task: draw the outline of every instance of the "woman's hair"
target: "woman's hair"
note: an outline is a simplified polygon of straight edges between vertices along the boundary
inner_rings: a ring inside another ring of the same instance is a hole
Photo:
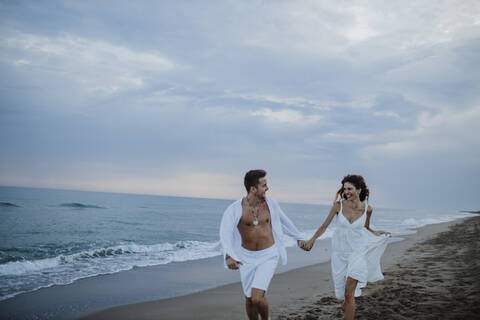
[[[247,191],[247,193],[249,192],[251,187],[257,187],[260,179],[266,176],[266,171],[264,170],[258,169],[260,170],[251,170],[247,172],[244,178],[244,185]]]
[[[351,175],[344,176],[344,177],[341,182],[342,186],[337,192],[335,197],[334,202],[337,201],[338,197],[344,198],[344,185],[347,181],[348,182],[354,185],[356,189],[361,189],[361,191],[359,197],[361,201],[363,201],[369,197],[369,190],[367,186],[363,177],[363,176],[359,175],[355,175],[351,174]]]

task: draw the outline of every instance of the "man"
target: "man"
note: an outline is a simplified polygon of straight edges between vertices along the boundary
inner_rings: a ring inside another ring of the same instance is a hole
[[[258,314],[263,319],[268,319],[269,307],[265,295],[276,268],[280,256],[284,265],[287,261],[286,250],[282,242],[283,233],[297,240],[298,245],[305,250],[305,241],[295,226],[283,212],[276,200],[264,196],[268,190],[265,170],[251,170],[245,174],[244,183],[247,192],[247,196],[236,201],[227,208],[223,215],[220,227],[220,242],[223,250],[225,266],[232,270],[239,269],[241,278],[242,286],[246,299],[246,311],[250,320],[258,320]]]

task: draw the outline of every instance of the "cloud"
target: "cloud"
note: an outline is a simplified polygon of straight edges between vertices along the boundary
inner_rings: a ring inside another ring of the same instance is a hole
[[[378,117],[388,117],[400,120],[401,119],[400,115],[392,111],[375,111],[377,112],[373,112],[373,116]]]
[[[365,134],[333,132],[329,132],[325,134],[320,138],[325,142],[332,143],[337,143],[348,144],[350,145],[356,143],[366,143],[377,140],[375,134]]]
[[[267,122],[275,122],[288,124],[301,125],[312,125],[317,123],[323,118],[319,115],[314,115],[306,116],[299,112],[295,110],[289,110],[287,109],[275,111],[267,108],[262,109],[250,112],[251,116],[257,116],[264,117]]]
[[[101,40],[95,40],[71,34],[64,34],[57,36],[45,36],[27,33],[14,32],[16,33],[1,36],[0,42],[3,53],[1,57],[4,63],[9,61],[19,68],[29,68],[23,71],[31,77],[40,78],[46,77],[58,82],[68,81],[77,87],[77,91],[83,91],[84,95],[91,97],[95,94],[108,95],[130,90],[137,90],[145,86],[152,74],[171,71],[178,66],[175,62],[159,53],[154,51],[140,51],[114,44]]]
[[[460,5],[452,2],[438,1],[433,3],[427,0],[400,4],[394,3],[364,2],[360,4],[348,2],[328,1],[310,1],[302,1],[302,5],[294,1],[277,3],[268,2],[254,8],[246,18],[242,20],[244,28],[244,40],[247,45],[272,49],[294,51],[321,56],[325,54],[337,54],[344,55],[348,49],[364,43],[378,41],[383,42],[382,51],[394,46],[401,51],[448,42],[456,38],[458,34],[468,35],[472,34],[470,27],[476,23],[480,8],[474,1],[463,1]],[[381,54],[398,54],[390,50]],[[356,59],[367,58],[367,52]]]
[[[319,101],[314,99],[310,99],[302,97],[286,97],[278,96],[270,94],[248,93],[239,93],[227,92],[224,96],[231,98],[239,98],[243,99],[247,101],[258,102],[264,102],[281,105],[290,106],[301,108],[309,107],[321,110],[327,110],[329,103]]]
[[[12,63],[15,65],[27,65],[31,64],[31,61],[20,59],[18,60],[16,60]]]
[[[0,183],[23,184],[43,183],[49,186],[109,189],[128,192],[119,186],[125,181],[140,192],[227,197],[236,192],[229,184],[251,167],[264,167],[271,173],[279,200],[317,202],[316,189],[331,195],[340,177],[349,172],[361,172],[378,188],[387,206],[403,205],[402,197],[408,196],[411,205],[431,206],[438,197],[447,198],[446,193],[422,192],[430,187],[422,181],[441,175],[458,199],[473,202],[473,176],[478,170],[478,129],[480,24],[480,8],[476,1],[455,2],[422,0],[414,2],[252,1],[201,2],[153,1],[102,3],[56,1],[39,4],[33,1],[0,3],[0,141],[4,151],[0,160]],[[403,186],[416,182],[419,196],[402,193]],[[206,189],[201,189],[201,180],[216,180]],[[468,184],[457,183],[454,176],[461,176]]]
[[[480,134],[480,128],[476,125],[480,120],[480,105],[463,110],[451,110],[447,109],[435,115],[427,113],[423,113],[419,116],[417,128],[410,130],[406,130],[402,132],[396,132],[394,137],[390,137],[391,141],[386,143],[370,146],[363,151],[363,156],[368,158],[381,157],[393,158],[397,160],[414,157],[421,157],[426,154],[446,155],[458,155],[456,161],[461,162],[465,160],[470,161],[479,156],[480,144],[477,138]],[[461,152],[467,147],[475,149],[465,153]]]

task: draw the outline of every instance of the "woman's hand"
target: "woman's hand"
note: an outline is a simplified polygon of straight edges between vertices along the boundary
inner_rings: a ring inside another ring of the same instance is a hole
[[[305,244],[305,249],[306,251],[310,251],[312,248],[315,242],[315,239],[311,238],[313,239],[308,240]]]
[[[374,231],[374,234],[377,236],[384,235],[391,236],[391,233],[390,232],[380,231]]]

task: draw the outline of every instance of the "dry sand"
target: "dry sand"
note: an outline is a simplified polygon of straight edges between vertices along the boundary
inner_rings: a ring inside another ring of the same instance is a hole
[[[406,240],[389,245],[382,259],[384,269],[385,279],[368,285],[363,294],[357,301],[357,312],[356,319],[478,319],[480,314],[479,247],[480,216],[452,222],[427,226],[418,230],[416,234],[407,236]],[[330,263],[322,263],[275,275],[267,295],[271,308],[271,319],[343,319],[343,313],[339,307],[341,302],[334,298],[330,274]],[[240,284],[236,283],[186,296],[111,308],[91,315],[84,319],[246,319]]]

